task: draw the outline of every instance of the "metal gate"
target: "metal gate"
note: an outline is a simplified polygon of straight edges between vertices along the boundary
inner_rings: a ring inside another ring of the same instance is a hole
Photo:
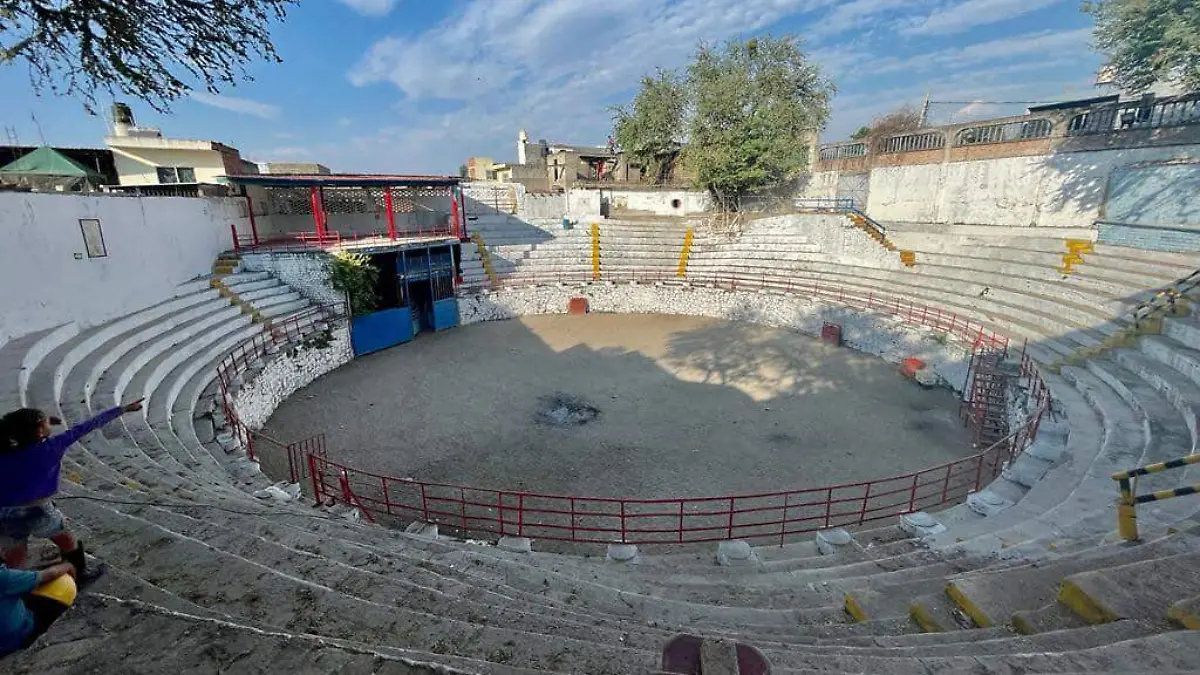
[[[866,211],[869,189],[869,173],[859,174],[839,175],[837,180],[836,197],[840,199],[848,199],[853,201],[855,208],[861,211]]]

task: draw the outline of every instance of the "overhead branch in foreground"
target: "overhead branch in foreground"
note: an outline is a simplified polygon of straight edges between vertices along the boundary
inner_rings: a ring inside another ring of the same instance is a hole
[[[270,37],[270,23],[284,19],[286,8],[295,0],[31,0],[0,0],[0,66],[26,63],[34,91],[79,96],[90,113],[95,111],[97,94],[127,94],[141,99],[158,111],[166,111],[172,103],[199,86],[214,93],[224,86],[250,79],[245,67],[255,58],[280,61]]]

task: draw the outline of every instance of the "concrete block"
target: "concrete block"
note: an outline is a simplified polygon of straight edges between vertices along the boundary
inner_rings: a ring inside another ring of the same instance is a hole
[[[438,528],[437,524],[420,521],[414,521],[405,528],[405,533],[424,538],[434,540],[438,539]]]
[[[912,535],[921,538],[929,537],[944,532],[947,528],[926,512],[923,511],[900,515],[900,528]]]
[[[504,550],[521,553],[530,553],[532,550],[532,539],[525,537],[517,537],[503,536],[498,540],[497,547]]]
[[[1031,487],[1044,476],[1050,466],[1047,461],[1031,456],[1021,456],[1007,466],[1002,473],[1003,477],[1026,488]]]
[[[1040,434],[1038,438],[1023,451],[1027,455],[1053,464],[1059,461],[1065,451],[1066,447],[1065,439],[1054,436],[1047,437]]]
[[[606,561],[635,564],[639,559],[639,554],[637,546],[633,544],[617,543],[612,543],[608,545],[606,553]]]
[[[985,488],[985,489],[968,495],[966,502],[970,510],[983,516],[991,516],[1000,513],[1013,505],[1013,502]]]
[[[748,566],[756,566],[758,562],[757,554],[748,542],[744,540],[729,540],[719,542],[716,557],[718,565],[735,567]]]
[[[815,538],[818,552],[822,555],[833,555],[853,547],[854,541],[852,535],[844,529],[840,528],[818,531]]]

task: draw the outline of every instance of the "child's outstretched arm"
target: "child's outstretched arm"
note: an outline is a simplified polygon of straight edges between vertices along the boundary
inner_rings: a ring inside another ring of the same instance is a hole
[[[126,405],[112,408],[58,435],[52,436],[44,442],[46,449],[56,453],[61,456],[70,446],[87,434],[112,422],[122,415],[140,410],[144,399],[140,399]]]

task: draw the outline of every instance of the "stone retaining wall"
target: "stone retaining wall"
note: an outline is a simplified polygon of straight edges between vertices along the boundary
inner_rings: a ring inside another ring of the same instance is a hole
[[[698,286],[615,284],[596,283],[507,289],[459,298],[460,324],[465,325],[486,321],[510,319],[526,315],[566,313],[569,300],[574,297],[587,297],[591,312],[619,313],[679,314],[757,323],[819,336],[824,322],[840,324],[845,346],[895,362],[913,356],[924,359],[946,385],[959,392],[965,381],[969,358],[967,347],[930,329],[905,323],[896,318],[877,313],[860,311],[811,298],[754,291],[734,291]]]
[[[240,265],[244,271],[255,272],[268,272],[298,292],[304,297],[318,304],[334,304],[344,302],[344,296],[329,285],[329,264],[330,256],[324,252],[303,252],[301,253],[250,253],[242,255]]]
[[[260,429],[281,402],[320,376],[349,362],[353,357],[348,326],[339,326],[330,329],[331,342],[323,346],[297,346],[268,357],[267,363],[261,372],[246,381],[234,394],[233,409],[243,424],[252,429]],[[320,334],[310,336],[310,342]]]

